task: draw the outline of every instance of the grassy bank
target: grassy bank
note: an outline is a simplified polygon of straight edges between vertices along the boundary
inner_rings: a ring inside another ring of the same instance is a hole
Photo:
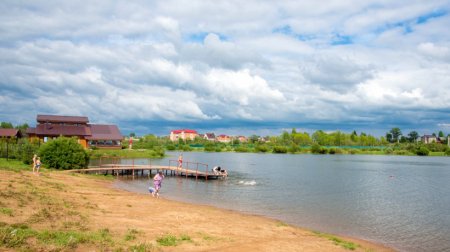
[[[164,151],[150,149],[136,149],[128,150],[130,149],[108,150],[98,149],[96,150],[90,150],[89,152],[91,156],[91,158],[99,158],[103,156],[117,157],[124,158],[160,158],[165,156]]]

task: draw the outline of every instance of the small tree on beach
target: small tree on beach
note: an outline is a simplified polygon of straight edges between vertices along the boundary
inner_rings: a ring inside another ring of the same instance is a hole
[[[75,169],[86,168],[88,164],[89,160],[89,156],[86,150],[79,144],[75,138],[60,137],[41,146],[39,150],[39,154],[41,158],[43,165],[50,168],[61,169],[67,170],[68,169]]]

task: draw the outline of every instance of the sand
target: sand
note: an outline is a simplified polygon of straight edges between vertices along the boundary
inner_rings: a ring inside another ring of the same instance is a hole
[[[259,216],[255,216],[208,206],[190,204],[164,199],[163,195],[158,199],[146,194],[138,194],[113,188],[113,180],[92,176],[53,171],[36,176],[29,172],[14,173],[0,170],[0,188],[2,192],[0,207],[14,209],[14,216],[0,214],[0,222],[9,223],[28,223],[33,229],[70,230],[92,230],[107,229],[113,238],[114,244],[101,245],[95,244],[79,244],[67,250],[86,251],[100,251],[129,250],[131,246],[146,244],[149,251],[309,251],[350,251],[329,238],[301,228],[292,226],[279,221]],[[381,245],[350,238],[341,239],[359,244],[354,251],[394,251]],[[177,237],[179,243],[175,246],[164,246],[156,240],[169,236]],[[32,249],[45,251],[52,248],[32,240],[27,242]],[[37,218],[45,209],[49,210],[45,218]],[[131,233],[135,234],[129,239],[125,238]]]

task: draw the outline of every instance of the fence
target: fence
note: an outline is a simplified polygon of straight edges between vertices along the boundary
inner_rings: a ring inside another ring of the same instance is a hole
[[[7,140],[1,139],[0,142],[0,158],[13,159],[17,159],[24,160],[29,158],[31,163],[31,159],[34,153],[38,148],[39,147],[38,145],[34,145],[27,143],[23,143]]]

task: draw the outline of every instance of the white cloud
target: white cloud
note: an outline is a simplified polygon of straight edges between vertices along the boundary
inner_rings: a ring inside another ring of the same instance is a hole
[[[235,129],[249,121],[267,128],[269,124],[336,123],[346,126],[362,122],[379,123],[372,127],[383,127],[383,121],[390,120],[389,110],[405,116],[417,109],[433,125],[444,122],[450,108],[450,78],[448,73],[450,58],[448,0],[421,1],[330,1],[326,4],[319,4],[315,1],[244,1],[211,2],[199,1],[171,0],[160,2],[99,1],[89,6],[79,2],[0,2],[0,9],[3,14],[0,18],[0,96],[1,120],[22,123],[25,117],[32,124],[37,113],[80,114],[89,116],[92,120],[112,122],[160,122],[162,129],[177,122],[204,123],[220,121]],[[345,43],[332,45],[342,35]]]

